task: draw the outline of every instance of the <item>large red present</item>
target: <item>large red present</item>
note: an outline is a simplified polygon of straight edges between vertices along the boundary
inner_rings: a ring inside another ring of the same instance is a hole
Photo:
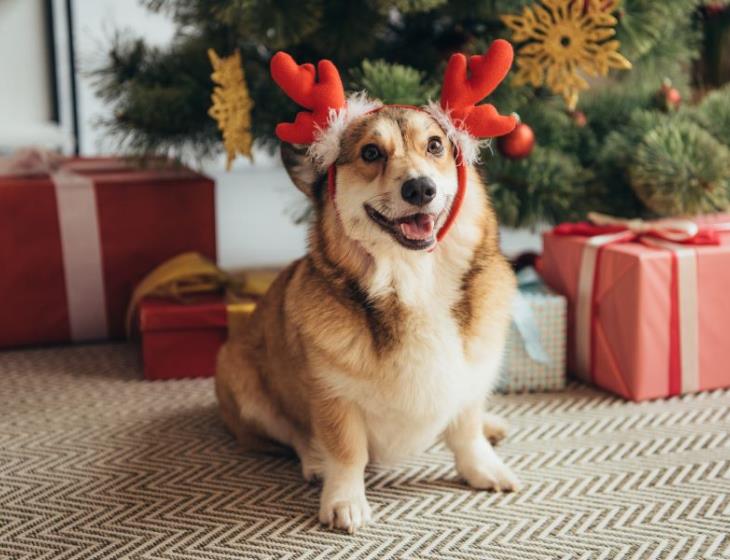
[[[149,271],[161,262],[183,251],[196,250],[214,260],[216,255],[214,184],[209,178],[183,168],[157,165],[142,169],[120,158],[60,159],[46,166],[12,170],[6,163],[0,177],[0,259],[4,266],[0,274],[0,292],[4,294],[3,309],[0,318],[0,347],[124,337],[124,314],[134,287]]]
[[[568,297],[569,305],[569,368],[580,377],[628,399],[641,400],[730,386],[730,230],[730,216],[720,215],[705,217],[693,222],[682,220],[654,222],[608,220],[599,215],[601,224],[563,224],[544,235],[543,277],[552,288]]]

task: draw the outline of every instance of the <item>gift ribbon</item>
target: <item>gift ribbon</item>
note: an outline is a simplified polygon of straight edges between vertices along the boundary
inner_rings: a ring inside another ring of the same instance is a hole
[[[730,231],[730,224],[717,224],[709,226],[700,226],[691,220],[679,219],[648,221],[637,219],[629,220],[597,213],[589,213],[590,222],[560,224],[553,230],[556,235],[579,235],[588,237],[581,258],[575,313],[576,373],[585,380],[592,381],[595,371],[595,349],[599,307],[598,294],[598,283],[602,251],[611,244],[625,242],[640,242],[648,246],[669,251],[671,256],[670,313],[669,330],[670,342],[669,371],[669,395],[699,390],[698,292],[696,252],[690,245],[716,245],[720,243],[719,232]]]
[[[64,165],[62,157],[54,153],[36,149],[18,150],[12,157],[0,160],[0,175],[26,176],[31,175],[49,175],[53,184],[57,204],[66,295],[68,307],[70,335],[72,340],[80,341],[104,338],[108,335],[108,327],[96,195],[93,181],[73,171]]]
[[[524,269],[517,273],[519,291],[512,300],[512,321],[520,338],[526,353],[534,362],[545,365],[550,364],[550,358],[543,346],[541,336],[533,310],[528,300],[521,291],[539,284],[539,280],[536,274],[530,272],[531,269]]]
[[[126,328],[128,336],[132,335],[134,318],[140,302],[147,297],[159,297],[177,300],[183,302],[194,300],[195,296],[219,293],[226,296],[226,308],[230,323],[236,322],[239,317],[248,316],[254,309],[257,304],[253,300],[265,294],[278,272],[272,271],[256,271],[240,276],[235,276],[224,271],[213,262],[196,252],[188,252],[177,256],[164,262],[149,273],[135,288],[127,310],[126,321]]]
[[[102,256],[95,189],[91,179],[62,168],[50,174],[54,187],[58,211],[63,264],[71,339],[75,341],[91,340],[108,337],[108,329],[106,303],[102,263]]]

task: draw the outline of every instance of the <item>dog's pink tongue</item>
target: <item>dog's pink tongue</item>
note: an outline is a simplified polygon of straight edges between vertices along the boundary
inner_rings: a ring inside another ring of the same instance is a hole
[[[400,224],[401,231],[406,238],[413,239],[423,240],[429,238],[433,234],[434,226],[434,219],[432,215],[419,213],[412,218]]]

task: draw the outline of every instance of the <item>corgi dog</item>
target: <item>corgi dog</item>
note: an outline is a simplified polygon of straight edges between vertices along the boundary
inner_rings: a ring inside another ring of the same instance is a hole
[[[499,491],[516,491],[521,483],[491,447],[506,431],[505,422],[483,410],[497,378],[509,323],[515,280],[509,264],[500,252],[497,222],[485,188],[474,165],[482,137],[508,133],[515,125],[514,117],[500,116],[491,105],[475,105],[501,82],[511,63],[512,50],[508,42],[496,41],[484,56],[454,55],[448,65],[441,103],[424,107],[384,106],[361,95],[345,98],[337,70],[327,61],[299,66],[284,52],[272,58],[272,76],[291,97],[310,111],[299,114],[295,122],[277,126],[283,162],[292,182],[309,197],[314,207],[307,254],[283,270],[257,306],[244,333],[226,342],[219,355],[215,385],[224,423],[246,449],[264,449],[272,442],[292,448],[300,458],[304,479],[321,478],[320,522],[351,533],[372,520],[364,483],[364,471],[368,462],[393,463],[443,440],[454,455],[456,470],[472,488]]]

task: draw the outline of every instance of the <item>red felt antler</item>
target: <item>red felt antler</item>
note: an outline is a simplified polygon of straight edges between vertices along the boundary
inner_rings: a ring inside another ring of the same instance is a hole
[[[445,73],[441,97],[441,107],[450,112],[451,119],[476,137],[492,137],[507,134],[516,126],[516,119],[512,116],[501,116],[492,104],[476,105],[483,99],[489,95],[505,77],[510,68],[513,58],[513,48],[507,41],[499,39],[492,43],[486,54],[469,57],[468,64],[470,75],[467,79],[467,57],[461,53],[453,54],[449,61]]]
[[[317,67],[319,82],[315,81],[316,74],[314,65],[310,64],[298,65],[288,53],[278,52],[271,59],[271,73],[274,80],[288,96],[301,106],[309,110],[298,113],[294,123],[279,123],[276,128],[276,134],[282,141],[299,144],[313,143],[316,130],[326,128],[331,108],[337,110],[345,106],[345,92],[338,71],[330,60],[321,60]]]

